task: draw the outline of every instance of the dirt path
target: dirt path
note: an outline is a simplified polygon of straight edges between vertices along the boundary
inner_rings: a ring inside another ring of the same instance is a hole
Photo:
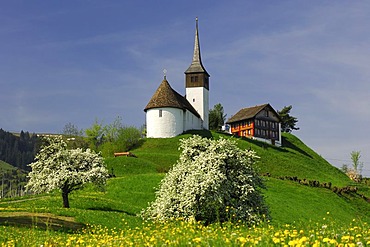
[[[0,211],[0,225],[5,225],[29,227],[35,227],[43,229],[61,230],[65,231],[82,229],[85,225],[76,221],[74,217],[61,216],[50,213],[41,213],[18,211]],[[0,205],[18,203],[28,201],[38,200],[47,198],[50,196],[44,196],[40,197],[6,201],[0,201]]]
[[[4,201],[0,201],[0,204],[8,204],[21,202],[28,201],[36,200],[41,199],[47,198],[50,196],[43,196],[41,197],[31,198],[15,200]]]
[[[77,230],[81,229],[86,226],[81,223],[75,221],[74,217],[59,216],[49,213],[42,213],[20,212],[0,212],[0,225],[26,226],[27,227],[36,227],[44,229],[61,230]]]

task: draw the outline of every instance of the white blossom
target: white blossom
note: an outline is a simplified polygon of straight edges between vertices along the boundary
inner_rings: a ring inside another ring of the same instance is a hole
[[[195,136],[191,138],[180,140],[180,148],[182,151],[178,161],[161,182],[159,190],[156,193],[156,200],[149,205],[150,206],[141,213],[144,218],[163,220],[179,217],[190,219],[194,218],[205,222],[224,221],[229,220],[234,221],[241,220],[253,223],[257,223],[261,218],[263,214],[267,215],[267,210],[263,203],[263,199],[258,190],[263,185],[261,180],[253,169],[253,165],[258,158],[254,151],[244,150],[239,149],[234,141],[227,139],[212,140]]]
[[[35,162],[30,164],[32,170],[28,175],[29,181],[25,188],[36,193],[49,192],[59,188],[67,197],[66,200],[69,208],[68,198],[68,194],[73,191],[79,189],[85,184],[90,182],[100,186],[105,184],[108,176],[108,173],[102,157],[89,149],[85,151],[79,148],[77,149],[67,149],[67,145],[63,140],[61,136],[49,137],[45,138],[46,145],[44,145],[35,158]]]

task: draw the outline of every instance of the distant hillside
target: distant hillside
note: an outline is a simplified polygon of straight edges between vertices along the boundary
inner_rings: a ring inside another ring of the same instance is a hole
[[[37,135],[26,132],[21,131],[19,135],[15,135],[9,132],[0,129],[0,160],[1,160],[15,167],[20,168],[24,170],[29,170],[28,164],[30,164],[34,159],[35,155],[38,151],[39,147],[39,139]]]
[[[0,199],[5,198],[7,198],[19,196],[23,196],[25,194],[24,189],[27,179],[26,175],[27,176],[26,172],[7,163],[3,161],[0,161]]]

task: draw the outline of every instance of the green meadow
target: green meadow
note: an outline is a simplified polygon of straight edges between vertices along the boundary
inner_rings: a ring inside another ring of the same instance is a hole
[[[143,221],[138,215],[155,197],[155,189],[179,156],[178,143],[180,138],[186,138],[195,133],[213,138],[234,138],[224,134],[216,133],[193,132],[169,139],[145,139],[140,146],[131,151],[138,157],[107,157],[105,161],[109,171],[115,175],[108,179],[106,188],[101,192],[90,186],[70,194],[70,209],[62,208],[62,200],[59,192],[0,200],[0,243],[4,246],[146,246],[222,246],[226,245],[237,246],[259,245],[264,246],[276,245],[309,246],[322,243],[332,247],[347,244],[370,244],[370,232],[369,228],[370,218],[370,186],[354,183],[342,172],[331,165],[292,134],[283,134],[283,147],[277,147],[248,139],[236,138],[239,148],[255,150],[260,157],[256,168],[264,179],[266,188],[261,189],[270,210],[271,220],[259,226],[249,226],[241,224],[218,224],[203,226],[198,223],[180,221],[155,223]]]

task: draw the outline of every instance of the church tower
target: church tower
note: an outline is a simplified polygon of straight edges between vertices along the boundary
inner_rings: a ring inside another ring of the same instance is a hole
[[[210,76],[204,67],[201,60],[200,45],[199,41],[198,24],[198,18],[196,18],[196,24],[195,37],[194,50],[192,62],[188,69],[185,72],[186,98],[199,114],[203,122],[202,127],[204,129],[209,129],[209,78]]]

